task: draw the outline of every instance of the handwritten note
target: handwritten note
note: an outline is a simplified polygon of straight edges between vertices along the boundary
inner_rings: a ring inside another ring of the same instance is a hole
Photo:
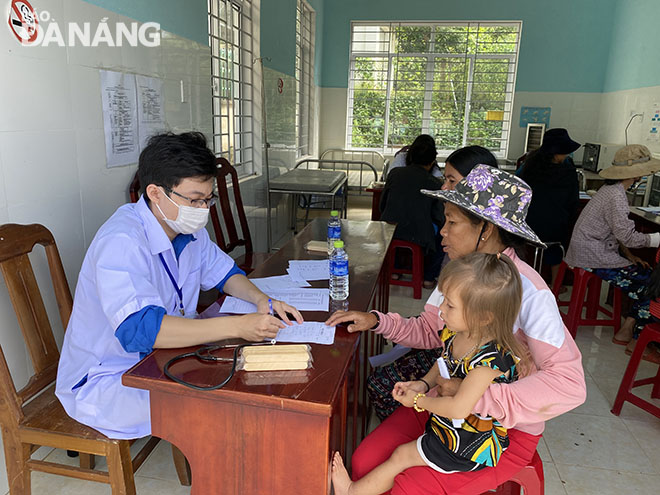
[[[286,271],[292,276],[302,278],[307,281],[314,280],[329,280],[329,260],[289,260],[289,267]]]
[[[329,307],[329,289],[318,288],[302,288],[304,289],[277,291],[265,291],[265,293],[271,297],[285,302],[301,311],[328,311]],[[244,300],[229,296],[224,301],[219,311],[221,313],[245,314],[257,312],[257,306]]]
[[[288,275],[283,275],[279,276],[276,276],[261,278],[250,279],[253,284],[263,292],[269,295],[269,292],[282,290],[295,289],[302,287],[309,287],[311,284],[301,279],[295,279]]]
[[[335,330],[334,326],[330,327],[320,322],[305,322],[301,324],[296,323],[279,330],[276,339],[279,342],[304,343],[312,343],[329,345],[334,343]]]

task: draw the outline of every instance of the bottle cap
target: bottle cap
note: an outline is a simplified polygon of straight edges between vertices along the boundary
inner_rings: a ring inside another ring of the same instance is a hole
[[[338,217],[339,213],[338,210],[333,210],[330,212],[330,216],[333,217]]]
[[[337,248],[343,248],[344,246],[344,242],[341,240],[336,240],[338,241],[334,241],[334,247]]]

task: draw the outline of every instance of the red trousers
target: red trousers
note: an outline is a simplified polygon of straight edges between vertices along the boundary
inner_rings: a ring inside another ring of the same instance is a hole
[[[488,467],[475,472],[447,474],[440,473],[429,467],[412,467],[399,474],[395,479],[393,487],[389,493],[393,495],[477,495],[494,488],[508,480],[531,461],[541,436],[536,436],[513,429],[508,430],[510,444],[495,468]],[[416,412],[411,408],[401,406],[360,443],[351,460],[353,480],[357,480],[388,459],[397,446],[416,439],[424,433],[429,414]]]

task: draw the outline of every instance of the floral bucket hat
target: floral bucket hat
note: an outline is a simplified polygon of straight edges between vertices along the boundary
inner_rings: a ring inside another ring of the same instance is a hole
[[[454,190],[420,190],[423,194],[443,200],[464,209],[478,217],[528,241],[537,245],[545,247],[543,243],[525,221],[532,194],[531,188],[521,179],[502,170],[485,165],[477,165],[464,179],[457,183]]]

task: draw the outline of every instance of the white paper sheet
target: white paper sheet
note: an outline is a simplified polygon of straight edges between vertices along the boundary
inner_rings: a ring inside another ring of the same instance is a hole
[[[660,214],[660,206],[655,206],[657,207],[637,207],[638,209],[643,211],[646,212],[657,214]]]
[[[282,275],[280,276],[276,276],[261,278],[250,279],[251,282],[264,293],[268,293],[268,291],[275,291],[292,289],[294,290],[303,287],[309,287],[311,284],[301,279],[295,279],[288,275]]]
[[[280,291],[266,291],[265,293],[271,297],[285,302],[290,305],[295,307],[300,311],[328,311],[329,305],[329,289],[303,288],[303,289]],[[256,312],[256,305],[246,301],[230,296],[227,296],[219,311],[221,313],[247,314]]]
[[[312,343],[329,345],[334,343],[335,330],[336,326],[328,326],[320,322],[305,322],[301,324],[296,323],[279,330],[276,339],[279,342],[304,343]]]
[[[135,75],[112,71],[101,70],[100,75],[107,165],[108,168],[136,163],[139,155],[138,129]]]
[[[307,281],[314,280],[329,280],[329,260],[290,260],[287,272],[294,277],[300,277]]]
[[[441,357],[437,359],[437,362],[441,376],[446,379],[450,379],[451,377],[447,366],[443,358]],[[458,429],[464,423],[464,419],[452,419],[453,426]]]
[[[163,132],[166,128],[164,115],[163,84],[162,79],[136,75],[137,99],[138,131],[140,150],[144,149],[150,137],[156,134]]]

